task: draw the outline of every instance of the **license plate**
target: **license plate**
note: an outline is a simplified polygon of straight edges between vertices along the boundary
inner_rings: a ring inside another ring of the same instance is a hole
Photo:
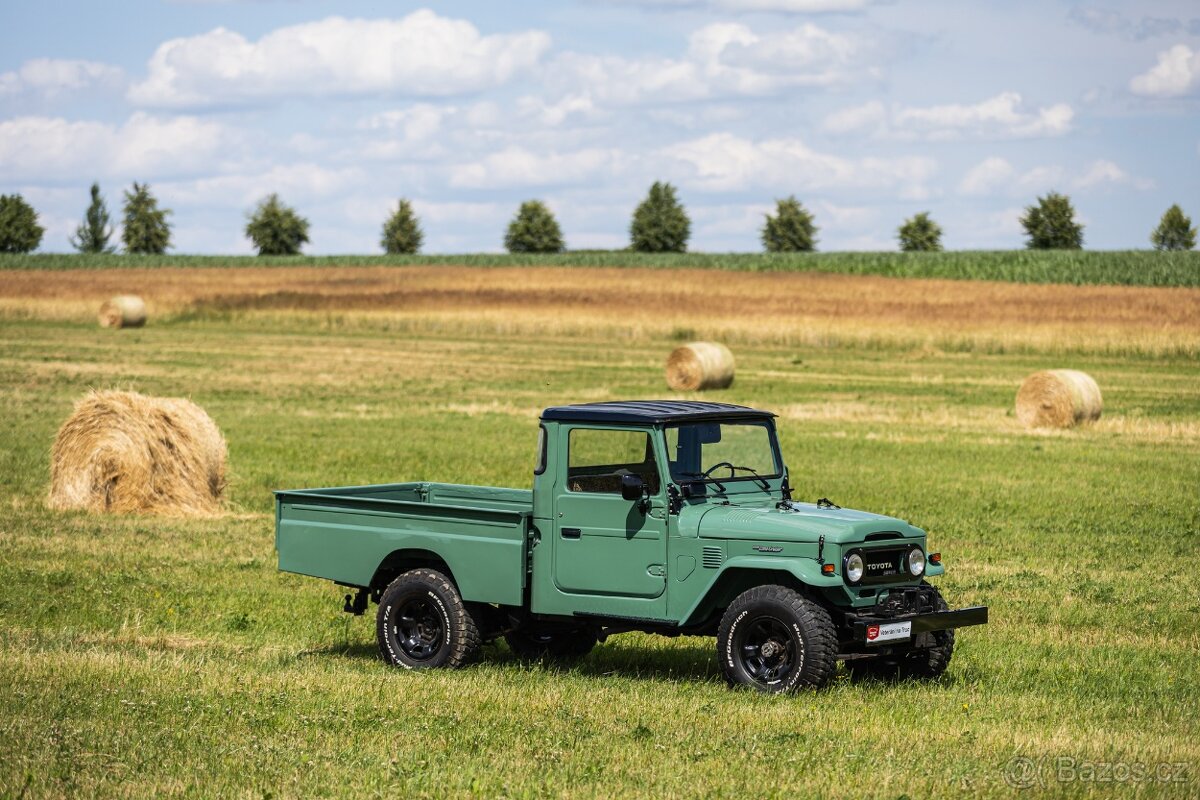
[[[911,621],[898,622],[867,625],[866,631],[866,639],[868,643],[877,643],[911,638]]]

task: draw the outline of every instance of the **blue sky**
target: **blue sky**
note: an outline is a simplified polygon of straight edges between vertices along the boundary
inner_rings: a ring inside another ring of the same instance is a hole
[[[511,3],[289,2],[5,2],[0,9],[0,193],[20,192],[37,208],[47,231],[42,250],[63,251],[86,206],[88,184],[98,179],[114,211],[131,180],[147,181],[173,215],[176,252],[250,253],[242,232],[246,213],[265,193],[277,192],[311,221],[311,253],[376,253],[382,222],[399,197],[412,198],[426,229],[426,252],[499,251],[505,225],[522,199],[542,198],[557,212],[570,248],[625,246],[630,212],[654,179],[671,180],[693,217],[692,250],[757,251],[763,215],[778,197],[794,194],[816,214],[822,250],[894,249],[896,227],[904,217],[926,209],[943,225],[948,248],[1017,248],[1023,241],[1017,219],[1023,207],[1051,188],[1071,194],[1086,226],[1085,245],[1097,249],[1148,247],[1149,231],[1172,202],[1200,220],[1200,5],[1194,2],[874,2],[870,0],[591,0]]]

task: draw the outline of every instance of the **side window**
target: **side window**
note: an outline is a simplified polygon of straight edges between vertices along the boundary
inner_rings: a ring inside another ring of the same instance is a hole
[[[534,473],[536,475],[540,475],[544,473],[546,468],[547,448],[547,436],[545,426],[539,425],[537,444],[537,449]]]
[[[637,431],[589,429],[576,428],[570,431],[568,441],[567,489],[572,492],[620,494],[621,475],[634,474],[640,476],[654,496],[658,494],[660,482],[649,434]]]

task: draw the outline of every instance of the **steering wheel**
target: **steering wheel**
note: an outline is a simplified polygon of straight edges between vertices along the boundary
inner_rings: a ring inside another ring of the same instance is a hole
[[[726,467],[730,469],[731,477],[737,468],[731,462],[723,461],[712,465],[701,474],[706,478],[711,477],[711,474],[717,469],[721,467]]]

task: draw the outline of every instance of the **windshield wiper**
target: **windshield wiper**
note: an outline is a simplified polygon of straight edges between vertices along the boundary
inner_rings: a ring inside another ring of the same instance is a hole
[[[768,491],[770,487],[769,482],[753,469],[745,466],[732,466],[732,470],[741,470],[750,472],[757,481],[761,483],[761,487],[764,491]]]

